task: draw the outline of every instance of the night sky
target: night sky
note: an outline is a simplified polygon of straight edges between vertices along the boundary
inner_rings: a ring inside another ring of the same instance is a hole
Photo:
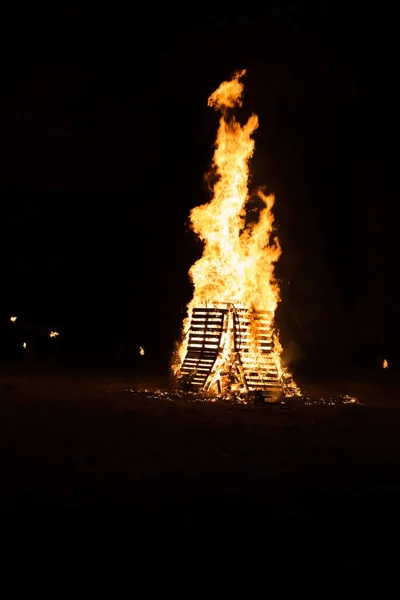
[[[277,269],[283,297],[277,317],[289,361],[350,361],[373,365],[381,353],[398,362],[395,346],[400,326],[394,179],[396,82],[394,17],[377,8],[345,10],[335,3],[305,10],[298,4],[271,3],[259,15],[256,8],[222,16],[203,7],[191,15],[153,7],[136,14],[25,14],[23,22],[16,15],[2,23],[2,77],[0,90],[1,304],[2,354],[6,356],[16,329],[8,322],[11,314],[19,315],[19,335],[35,339],[36,352],[49,352],[49,342],[39,342],[44,331],[59,330],[58,349],[64,355],[135,356],[140,344],[150,355],[168,362],[191,291],[187,270],[201,254],[201,246],[187,227],[189,210],[211,198],[203,177],[210,165],[219,115],[206,106],[208,96],[237,70],[246,68],[243,119],[256,112],[260,121],[251,168],[253,185],[264,185],[276,195],[275,213],[283,254]]]

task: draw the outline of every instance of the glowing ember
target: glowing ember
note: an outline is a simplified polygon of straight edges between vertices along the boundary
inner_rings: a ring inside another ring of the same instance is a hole
[[[54,338],[58,336],[59,334],[59,332],[55,331],[50,331],[49,336],[50,338]]]
[[[16,316],[11,316],[10,319],[11,322],[14,323],[15,323],[18,317]]]
[[[389,367],[387,359],[383,359],[382,368],[384,369],[388,369]]]
[[[192,210],[190,214],[191,227],[204,243],[203,255],[189,270],[194,289],[193,297],[187,307],[188,315],[183,324],[184,338],[178,350],[178,357],[173,369],[178,377],[189,379],[200,389],[220,392],[226,390],[262,390],[269,386],[281,388],[283,378],[290,382],[286,386],[293,394],[298,391],[289,374],[283,370],[281,363],[281,348],[274,322],[274,315],[280,298],[278,284],[274,276],[274,266],[282,251],[274,231],[274,219],[272,211],[275,197],[258,190],[256,194],[248,194],[249,161],[254,151],[253,135],[258,126],[258,118],[254,113],[244,125],[240,124],[230,110],[242,104],[243,85],[241,81],[245,70],[235,74],[232,80],[223,82],[208,100],[208,105],[221,112],[212,168],[216,180],[211,201]]]
[[[143,356],[145,353],[145,351],[144,351],[143,347],[139,347],[139,354]]]

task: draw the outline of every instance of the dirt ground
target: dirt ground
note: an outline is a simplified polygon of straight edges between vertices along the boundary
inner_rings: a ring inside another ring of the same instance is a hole
[[[33,365],[3,365],[0,369],[0,504],[2,523],[3,570],[9,563],[33,565],[62,571],[61,578],[84,577],[92,582],[111,561],[128,573],[153,573],[147,583],[164,583],[162,572],[208,584],[217,572],[226,592],[236,588],[235,573],[253,579],[254,571],[264,580],[274,573],[314,570],[337,577],[371,573],[382,560],[387,566],[396,555],[390,547],[396,542],[400,491],[400,406],[398,376],[390,372],[359,373],[345,379],[306,380],[298,382],[306,392],[326,398],[342,392],[357,396],[361,404],[310,406],[291,404],[255,406],[226,403],[193,402],[155,390],[167,390],[168,378],[147,364],[146,373],[107,369]]]

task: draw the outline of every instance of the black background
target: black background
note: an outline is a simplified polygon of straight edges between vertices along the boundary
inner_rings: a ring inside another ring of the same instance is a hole
[[[170,6],[129,11],[58,13],[38,12],[11,15],[2,21],[2,74],[0,102],[0,195],[1,324],[3,357],[27,338],[37,353],[56,350],[67,356],[136,356],[139,344],[152,356],[168,361],[192,290],[186,274],[202,249],[186,225],[190,209],[210,199],[204,177],[210,165],[219,116],[206,105],[208,96],[237,70],[247,68],[242,119],[254,112],[259,116],[255,154],[251,164],[252,185],[264,185],[276,195],[275,218],[283,253],[276,272],[281,281],[282,300],[277,317],[287,358],[292,364],[357,363],[374,365],[378,355],[385,355],[394,366],[398,360],[395,348],[399,330],[399,289],[397,281],[397,193],[394,186],[396,105],[395,18],[383,7],[361,8],[322,3],[306,9],[299,4],[272,3],[264,6],[216,11],[215,6],[191,6],[190,14]],[[49,340],[44,333],[53,328],[61,332],[58,340]],[[8,321],[11,313],[20,316],[15,326]]]

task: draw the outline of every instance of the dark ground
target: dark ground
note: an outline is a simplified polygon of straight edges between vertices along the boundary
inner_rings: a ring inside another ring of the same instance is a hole
[[[285,405],[252,406],[196,403],[129,392],[127,388],[154,390],[168,388],[168,373],[144,361],[133,370],[126,367],[31,364],[3,364],[1,368],[0,441],[3,568],[7,574],[10,563],[22,573],[13,583],[56,580],[66,584],[77,581],[102,588],[107,573],[112,574],[113,590],[123,575],[138,591],[138,582],[143,580],[148,594],[155,586],[165,591],[171,581],[178,582],[190,597],[200,591],[217,593],[217,581],[230,596],[243,581],[249,594],[252,582],[269,587],[277,577],[278,584],[303,582],[318,589],[318,580],[329,577],[330,586],[349,579],[364,584],[384,566],[389,572],[397,557],[397,515],[400,497],[400,457],[398,376],[391,371],[345,374],[329,379],[300,382],[307,393],[318,393],[324,397],[339,393],[355,394],[363,405],[300,407]],[[54,596],[68,594],[63,584]]]

